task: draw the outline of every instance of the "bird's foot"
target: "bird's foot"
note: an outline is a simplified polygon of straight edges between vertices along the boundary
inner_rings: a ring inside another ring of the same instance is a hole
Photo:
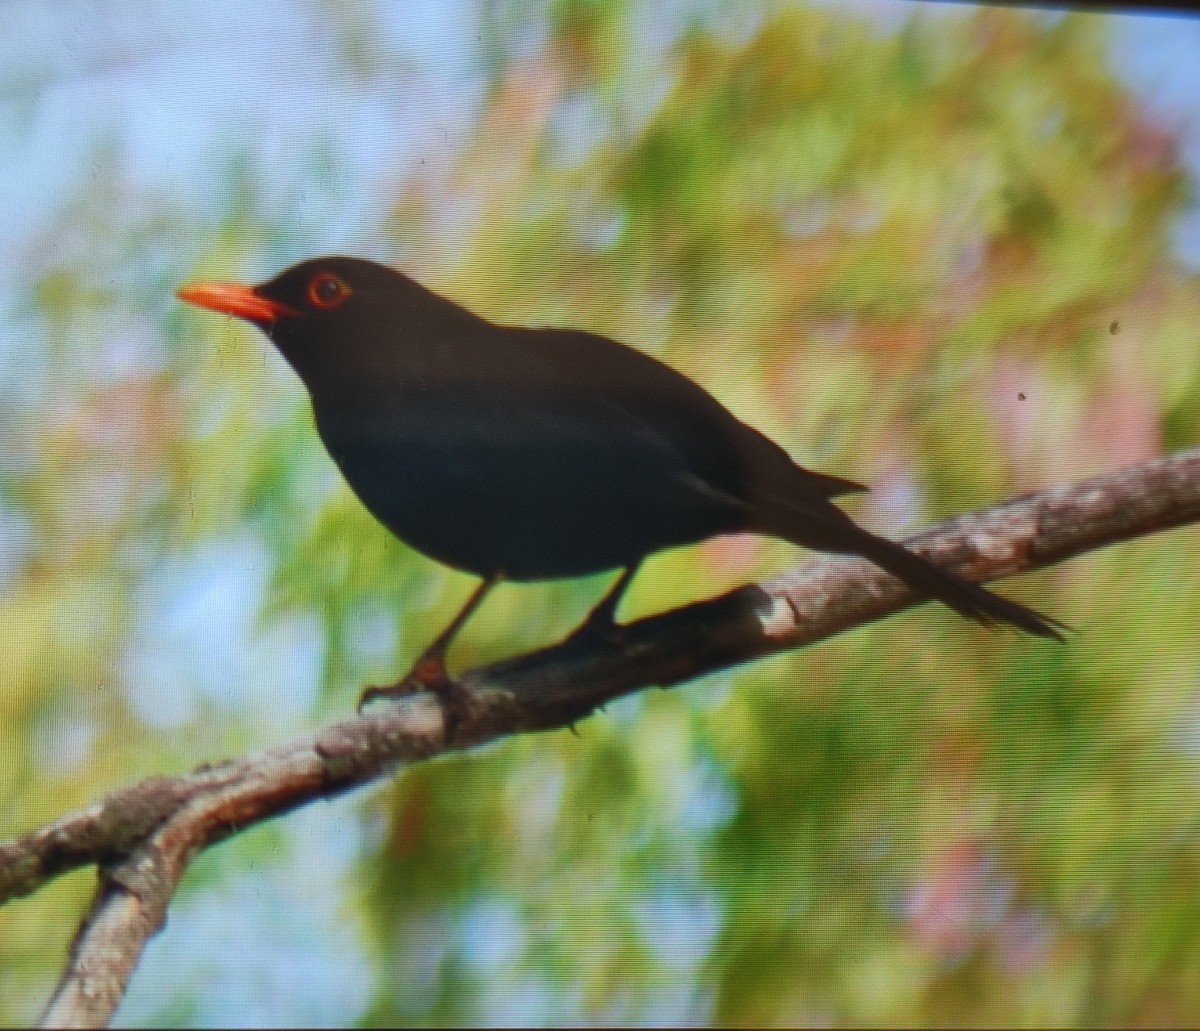
[[[587,618],[561,642],[560,647],[582,649],[599,647],[620,648],[628,639],[628,629],[608,618]]]
[[[423,689],[422,685],[407,677],[403,680],[389,685],[370,685],[364,689],[357,704],[356,710],[360,715],[368,705],[381,698],[399,699],[418,692]]]
[[[445,739],[448,743],[454,740],[459,730],[475,713],[475,698],[471,691],[449,675],[440,656],[422,656],[403,679],[395,684],[366,687],[357,703],[360,714],[365,706],[380,698],[398,699],[422,692],[429,692],[436,696],[442,708],[445,728]]]

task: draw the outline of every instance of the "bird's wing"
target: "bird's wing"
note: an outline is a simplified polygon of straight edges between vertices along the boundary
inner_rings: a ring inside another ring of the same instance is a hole
[[[650,358],[602,338],[563,332],[471,325],[462,340],[445,334],[435,359],[415,368],[384,362],[353,391],[342,395],[313,394],[318,427],[327,446],[352,483],[369,482],[372,491],[390,492],[389,484],[435,484],[439,492],[493,511],[532,507],[560,513],[570,507],[642,512],[646,518],[682,519],[681,512],[700,511],[707,525],[735,525],[751,511],[743,497],[728,488],[735,480],[729,434],[704,424],[719,419],[731,430],[740,425],[694,383]]]
[[[418,549],[450,565],[480,573],[502,571],[507,578],[520,580],[577,575],[628,565],[657,550],[752,526],[754,510],[744,499],[718,488],[660,429],[554,367],[530,358],[501,339],[474,371],[463,364],[419,385],[394,384],[339,405],[313,404],[321,437],[349,484],[381,522]]]
[[[576,391],[592,403],[598,401],[620,411],[627,418],[649,428],[678,452],[691,472],[715,489],[746,501],[786,487],[794,490],[801,483],[815,494],[827,498],[867,489],[855,482],[800,468],[781,447],[758,431],[737,419],[703,388],[678,371],[641,352],[600,335],[574,330],[552,329],[512,329],[518,343],[543,363],[563,389]]]

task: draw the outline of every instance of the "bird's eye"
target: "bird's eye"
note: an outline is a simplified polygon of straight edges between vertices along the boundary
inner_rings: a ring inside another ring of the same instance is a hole
[[[313,277],[308,286],[308,298],[314,306],[324,309],[332,309],[344,301],[350,295],[350,289],[342,279],[330,272],[322,272]]]

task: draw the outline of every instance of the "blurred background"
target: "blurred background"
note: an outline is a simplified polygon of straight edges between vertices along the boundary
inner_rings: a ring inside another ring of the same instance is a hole
[[[873,485],[848,507],[872,529],[892,535],[1038,487],[1107,470],[1200,442],[1200,22],[1166,17],[1028,12],[904,1],[811,4],[737,0],[276,0],[191,3],[5,0],[0,116],[0,837],[10,837],[137,778],[273,744],[350,711],[362,686],[404,669],[475,582],[410,552],[373,523],[342,484],[316,438],[299,382],[252,327],[177,303],[173,288],[199,275],[259,281],[299,258],[337,251],[385,260],[499,321],[588,327],[634,344],[682,369],[810,466]],[[1079,628],[1066,647],[977,628],[930,605],[802,651],[611,706],[570,733],[529,736],[409,770],[395,779],[242,834],[197,861],[116,1016],[123,1024],[644,1023],[1183,1026],[1200,1022],[1200,563],[1195,529],[1184,529],[1079,558],[1002,588]],[[0,1022],[28,1022],[47,996],[95,879],[85,870],[0,910]],[[452,662],[463,667],[553,640],[576,622],[608,578],[500,588],[457,643]],[[803,558],[781,543],[735,537],[653,558],[622,608],[628,618],[715,593]]]

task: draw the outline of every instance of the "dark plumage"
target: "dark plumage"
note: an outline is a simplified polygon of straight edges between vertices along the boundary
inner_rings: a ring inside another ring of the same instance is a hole
[[[424,687],[447,681],[442,656],[450,639],[493,582],[571,577],[620,568],[627,572],[584,624],[591,631],[610,629],[616,604],[642,558],[656,551],[726,533],[751,530],[819,550],[863,555],[913,588],[982,623],[1005,622],[1042,637],[1059,637],[1061,624],[960,577],[857,525],[829,499],[864,488],[849,481],[804,469],[768,438],[736,418],[695,382],[647,355],[601,336],[576,330],[515,328],[491,323],[392,269],[361,259],[329,257],[302,262],[257,288],[208,283],[180,289],[182,299],[246,318],[261,327],[299,375],[311,395],[318,432],[349,485],[370,511],[398,537],[440,562],[485,578],[469,605],[413,668]]]

